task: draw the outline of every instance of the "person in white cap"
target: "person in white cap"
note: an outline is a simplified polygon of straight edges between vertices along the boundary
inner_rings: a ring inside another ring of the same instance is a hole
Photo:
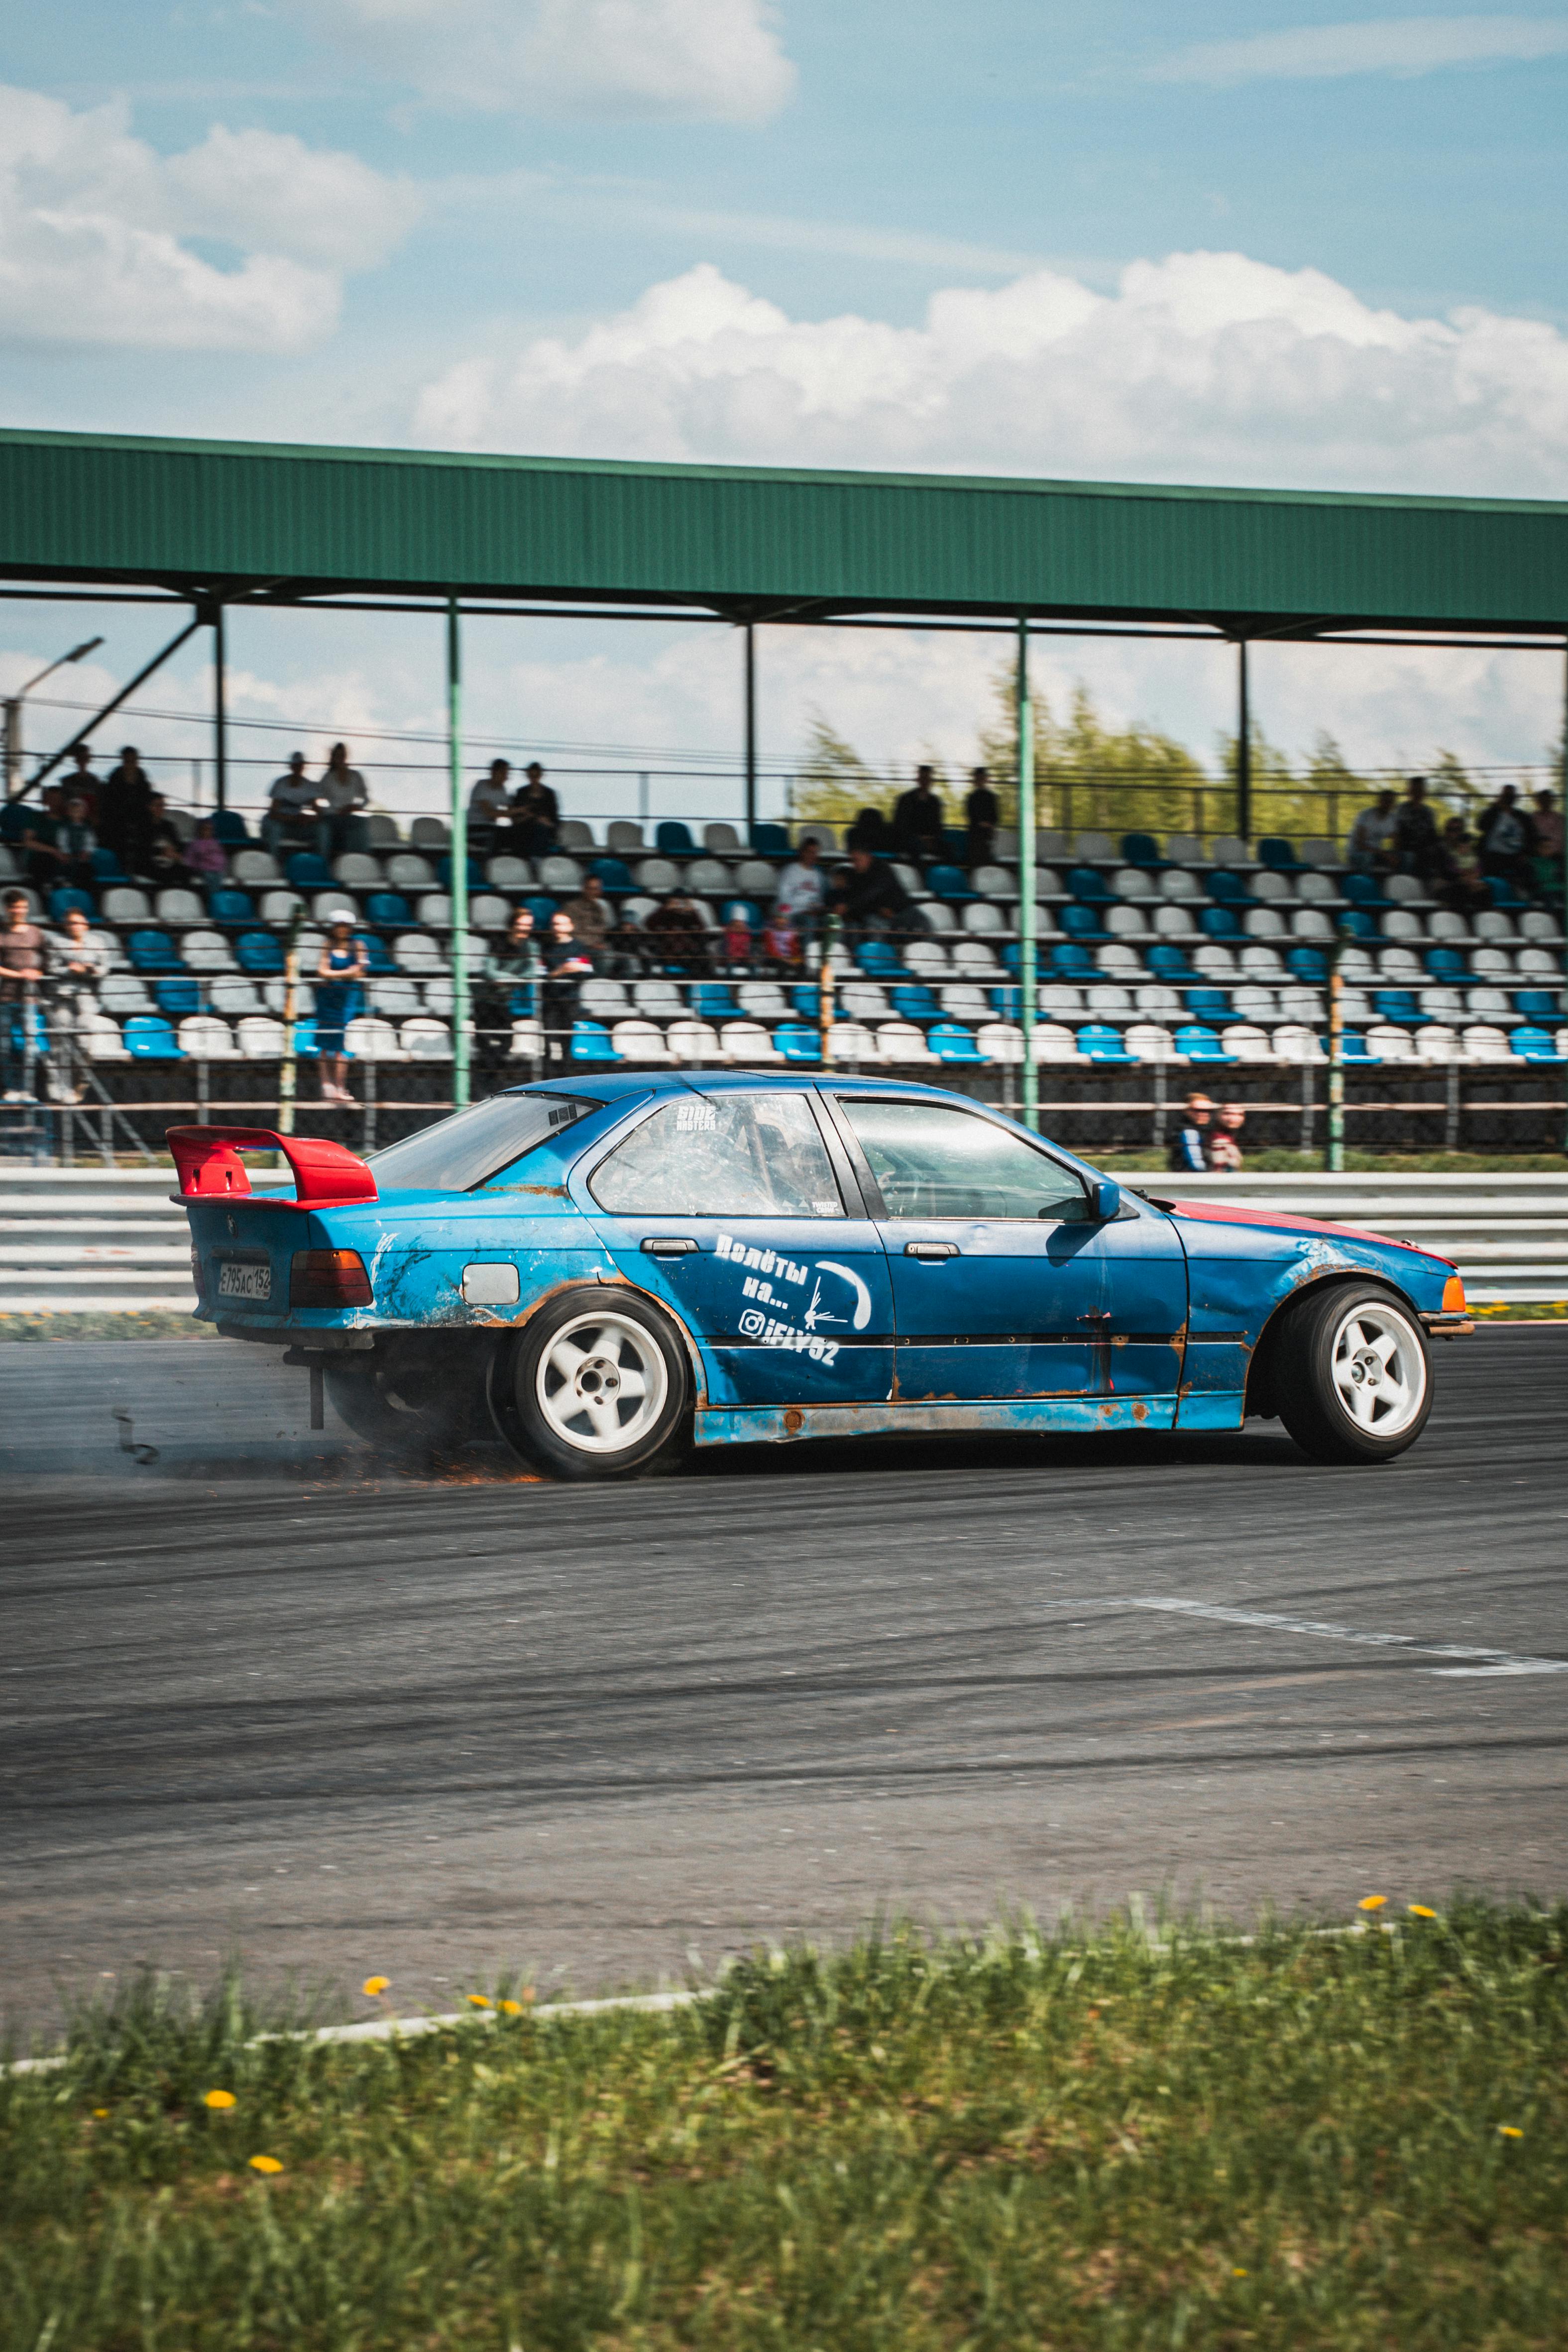
[[[316,970],[315,1005],[317,1045],[321,1069],[321,1090],[324,1101],[351,1104],[355,1098],[347,1086],[345,1031],[348,1024],[363,1011],[369,962],[366,940],[355,931],[356,914],[346,906],[331,908],[325,919],[327,934]]]

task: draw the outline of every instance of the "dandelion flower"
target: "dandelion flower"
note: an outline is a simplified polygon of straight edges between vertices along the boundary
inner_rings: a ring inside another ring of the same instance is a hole
[[[1384,1895],[1377,1894],[1366,1896],[1361,1899],[1356,1907],[1364,1912],[1372,1912],[1383,1907],[1386,1903],[1388,1898]]]
[[[479,1993],[470,1993],[466,1997],[469,2004],[479,2009],[488,2009],[493,2006],[489,1997]]]
[[[503,1998],[498,2001],[497,2006],[500,2011],[506,2014],[516,2016],[523,2013],[523,2003],[514,1998]]]
[[[1407,1906],[1410,1913],[1415,1916],[1425,1919],[1432,1919],[1437,1916],[1436,1910],[1424,1905],[1412,1903]]]
[[[1522,2128],[1505,2124],[1498,2126],[1499,2132],[1500,2136],[1513,2139],[1520,2139],[1523,2137]]]
[[[106,2118],[111,2111],[107,2107],[99,2107],[92,2110],[93,2116],[97,2119]]]
[[[1238,2278],[1244,2278],[1249,2274],[1246,2269],[1233,2266],[1232,2276]]]
[[[257,2154],[248,2158],[249,2168],[261,2174],[269,2176],[280,2173],[284,2168],[279,2159],[266,2154]]]
[[[387,1990],[390,1981],[384,1975],[372,1975],[365,1979],[362,1988],[363,1993],[368,1997],[375,1997]]]
[[[205,2094],[205,2105],[211,2110],[226,2110],[233,2108],[237,2105],[235,2094],[224,2089],[213,2089]]]

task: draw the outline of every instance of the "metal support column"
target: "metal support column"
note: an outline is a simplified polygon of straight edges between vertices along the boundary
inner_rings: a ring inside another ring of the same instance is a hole
[[[1559,800],[1559,817],[1568,825],[1568,639],[1564,639],[1564,653],[1563,730]],[[1568,942],[1568,836],[1564,838],[1563,905],[1561,911],[1565,941]],[[1560,1003],[1560,1019],[1568,1009],[1568,1002]],[[1564,1152],[1568,1154],[1568,1132],[1564,1132]]]
[[[757,758],[754,625],[748,621],[744,625],[745,825],[748,850],[754,846],[754,831],[757,821]]]
[[[468,950],[468,915],[467,807],[463,790],[460,696],[461,688],[459,607],[456,596],[448,597],[447,641],[450,803],[450,858],[451,957],[453,992],[453,1097],[456,1108],[464,1108],[469,1100],[470,1051],[470,1013]]]
[[[1038,1074],[1033,1049],[1038,997],[1036,850],[1035,762],[1028,661],[1028,622],[1026,614],[1019,617],[1017,632],[1017,822],[1019,862],[1020,1023],[1023,1043],[1023,1123],[1038,1132]]]
[[[1236,823],[1237,834],[1244,843],[1250,844],[1253,831],[1248,658],[1247,640],[1244,637],[1238,641],[1238,719],[1236,801]]]
[[[215,604],[212,615],[214,637],[214,710],[215,807],[221,812],[227,807],[226,783],[226,634],[225,612],[221,602]]]

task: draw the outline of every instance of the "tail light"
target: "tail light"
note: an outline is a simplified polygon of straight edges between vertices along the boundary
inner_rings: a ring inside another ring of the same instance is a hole
[[[363,1259],[357,1252],[347,1250],[316,1250],[294,1253],[291,1262],[289,1297],[290,1307],[331,1308],[369,1306],[374,1302],[371,1284]]]
[[[1463,1281],[1459,1275],[1454,1274],[1446,1279],[1442,1300],[1442,1311],[1446,1313],[1454,1312],[1464,1313],[1468,1311]]]

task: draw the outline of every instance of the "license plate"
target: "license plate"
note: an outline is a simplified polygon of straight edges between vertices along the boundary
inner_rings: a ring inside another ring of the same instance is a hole
[[[236,1299],[257,1303],[269,1302],[271,1290],[271,1266],[266,1263],[226,1261],[221,1263],[218,1269],[217,1295],[221,1298]]]

